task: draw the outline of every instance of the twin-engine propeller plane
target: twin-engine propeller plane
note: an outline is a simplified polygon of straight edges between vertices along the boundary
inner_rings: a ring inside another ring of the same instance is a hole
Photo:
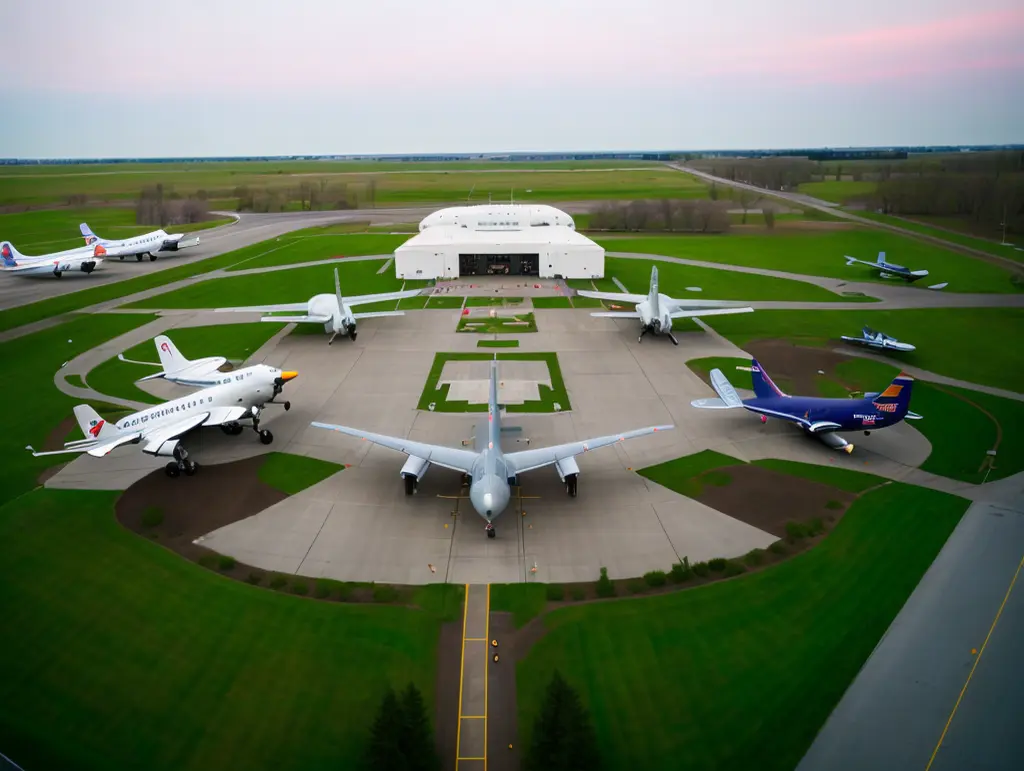
[[[501,449],[502,426],[498,402],[498,363],[496,358],[491,362],[487,421],[477,425],[473,451],[423,443],[399,437],[391,437],[333,424],[313,422],[312,426],[344,433],[406,454],[408,458],[400,472],[405,484],[406,495],[412,495],[431,464],[462,472],[469,483],[469,499],[475,511],[487,522],[485,528],[488,538],[496,537],[493,520],[505,510],[511,498],[511,486],[520,484],[518,475],[553,464],[570,497],[576,497],[580,470],[575,459],[580,454],[633,438],[672,429],[673,425],[652,426],[598,438],[537,449],[505,453]]]
[[[693,400],[691,406],[704,409],[732,409],[743,408],[761,415],[762,424],[770,417],[782,419],[797,424],[806,434],[817,437],[829,447],[851,453],[855,445],[838,435],[837,431],[864,430],[866,436],[873,430],[891,426],[906,419],[921,419],[920,415],[909,411],[913,379],[901,372],[885,390],[879,393],[866,393],[862,399],[830,398],[791,396],[780,390],[754,358],[751,363],[751,373],[755,398],[741,399],[719,368],[713,369],[710,374],[712,386],[720,397]]]
[[[22,254],[9,242],[5,241],[0,244],[0,271],[20,276],[39,276],[52,275],[59,278],[66,272],[79,271],[85,274],[90,274],[101,264],[106,253],[105,247],[98,244],[91,248],[82,247],[44,255],[28,256]]]
[[[865,265],[879,270],[882,278],[899,278],[909,282],[915,282],[929,275],[929,271],[925,269],[919,270],[911,270],[904,266],[887,261],[884,252],[879,252],[876,262],[872,263],[849,256],[845,256],[847,266],[855,264]],[[933,290],[941,290],[947,286],[949,282],[944,282],[927,287]]]
[[[355,342],[357,335],[357,320],[365,318],[403,316],[405,311],[353,312],[352,307],[384,301],[395,301],[420,295],[421,289],[356,296],[346,299],[342,297],[338,272],[336,267],[334,271],[335,294],[318,294],[306,302],[274,305],[218,308],[216,312],[257,312],[269,314],[284,312],[301,312],[301,315],[265,315],[259,321],[281,323],[306,322],[323,324],[325,332],[331,334],[329,346],[339,334],[346,335]]]
[[[735,302],[707,300],[679,300],[660,293],[657,266],[652,266],[649,291],[647,295],[580,290],[576,291],[580,296],[620,303],[630,303],[636,306],[635,311],[603,311],[590,313],[594,317],[639,319],[641,327],[638,342],[648,333],[666,335],[675,345],[679,343],[671,331],[673,319],[752,312],[754,308],[744,307]]]
[[[842,335],[840,339],[851,344],[885,350],[892,350],[902,352],[911,352],[917,350],[915,346],[909,343],[902,342],[893,337],[864,326],[860,337]]]
[[[125,257],[135,256],[140,263],[146,255],[152,262],[157,259],[157,252],[169,252],[200,245],[199,236],[188,236],[184,234],[168,234],[161,229],[126,239],[117,240],[101,238],[91,230],[84,221],[80,226],[80,231],[87,246],[102,245],[107,251],[110,257],[117,257],[123,261]]]
[[[26,448],[35,456],[86,452],[93,457],[103,457],[119,446],[130,444],[142,444],[142,452],[155,456],[173,458],[164,468],[169,477],[178,477],[182,472],[190,476],[196,473],[198,464],[188,459],[188,453],[182,442],[186,435],[202,427],[218,426],[228,435],[242,434],[244,422],[250,421],[262,444],[267,445],[274,441],[270,430],[260,428],[261,413],[266,404],[273,403],[285,384],[297,376],[297,372],[285,371],[261,364],[228,373],[221,373],[220,382],[216,385],[126,416],[113,423],[106,421],[90,405],[82,404],[74,407],[74,414],[85,438],[66,443],[63,450],[36,452],[30,445]],[[291,404],[284,402],[286,411]]]

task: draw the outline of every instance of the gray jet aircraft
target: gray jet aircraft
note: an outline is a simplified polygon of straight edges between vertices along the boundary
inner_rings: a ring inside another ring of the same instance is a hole
[[[312,421],[312,426],[341,432],[406,454],[408,458],[400,472],[405,482],[405,495],[412,495],[431,464],[463,472],[470,483],[469,498],[475,511],[487,522],[485,529],[489,538],[494,538],[496,534],[492,521],[504,511],[511,499],[511,485],[519,485],[519,474],[554,464],[570,498],[577,496],[579,468],[574,457],[586,452],[633,438],[672,429],[673,425],[654,426],[597,438],[538,449],[504,453],[501,447],[501,417],[498,406],[497,357],[491,363],[487,420],[477,425],[473,451],[415,442],[406,438],[390,437],[343,426]]]

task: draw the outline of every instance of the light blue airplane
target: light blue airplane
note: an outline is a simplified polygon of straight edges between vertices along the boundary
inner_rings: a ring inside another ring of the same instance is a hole
[[[538,449],[531,449],[505,454],[501,447],[502,426],[498,402],[498,361],[491,360],[487,420],[476,425],[473,451],[423,443],[404,438],[386,436],[340,425],[312,422],[312,426],[344,433],[406,454],[409,458],[399,472],[405,483],[405,495],[412,495],[430,466],[435,465],[461,472],[467,476],[470,486],[468,497],[475,511],[487,522],[485,529],[489,538],[494,538],[496,534],[492,521],[506,509],[511,497],[511,485],[518,485],[520,474],[553,464],[570,497],[576,497],[580,470],[575,459],[578,455],[629,439],[672,429],[673,425],[653,426],[597,438]]]

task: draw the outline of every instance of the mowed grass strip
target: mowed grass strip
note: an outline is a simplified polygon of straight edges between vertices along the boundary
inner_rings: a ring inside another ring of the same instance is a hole
[[[286,325],[266,322],[230,323],[215,326],[187,327],[167,330],[166,334],[185,357],[192,360],[214,356],[222,356],[239,366]],[[101,394],[154,404],[165,401],[139,388],[135,383],[141,378],[161,371],[160,367],[122,361],[115,356],[89,371],[86,376],[90,387]],[[152,362],[159,366],[159,358],[154,341],[150,339],[131,347],[121,353],[128,359],[139,362]]]
[[[310,457],[278,452],[271,452],[265,456],[263,464],[259,468],[258,474],[261,481],[289,495],[293,495],[324,480],[346,467],[342,465]]]
[[[987,252],[994,255],[1011,259],[1020,262],[1024,262],[1024,252],[1017,251],[1012,243],[1004,245],[997,240],[991,240],[977,237],[945,227],[937,227],[921,221],[869,211],[851,210],[851,214],[875,221],[896,226],[919,233],[936,237],[958,244]],[[993,239],[1001,238],[1001,233],[991,233]],[[1011,236],[1009,241],[1024,240]]]
[[[280,594],[215,575],[118,526],[112,509],[118,493],[40,489],[0,507],[0,601],[7,625],[18,633],[2,635],[0,654],[5,662],[19,662],[0,678],[0,701],[19,706],[0,713],[0,746],[26,768],[89,768],[206,769],[230,766],[288,769],[353,768],[359,765],[375,710],[386,687],[415,682],[428,705],[433,704],[438,636],[442,615],[436,596],[449,587],[426,587],[416,601],[429,609],[325,603]]]
[[[949,281],[946,292],[1012,293],[1024,291],[1024,285],[1014,282],[1012,273],[1004,267],[979,259],[956,253],[932,244],[886,231],[865,227],[833,231],[810,231],[747,235],[707,236],[693,235],[621,237],[599,237],[595,239],[610,252],[635,252],[848,280],[854,282],[892,282],[880,277],[878,271],[863,265],[846,265],[845,255],[874,263],[879,252],[885,252],[887,259],[915,270],[927,268],[930,272],[917,286]],[[725,283],[750,279],[761,283],[770,279],[726,272]],[[649,274],[637,289],[627,282],[631,291],[646,291],[649,281]],[[606,262],[606,276],[617,275],[622,281],[627,280],[609,267],[610,257]],[[745,299],[804,299],[808,298],[751,296]],[[690,276],[701,275],[701,279],[690,278],[687,285],[704,285],[703,273]],[[662,291],[671,294],[666,287],[666,278],[662,277]],[[735,294],[726,299],[740,299]],[[701,270],[696,268],[684,268],[688,271]]]
[[[556,667],[579,690],[593,717],[602,755],[608,767],[669,768],[685,757],[687,769],[791,771],[969,505],[964,499],[895,482],[857,499],[831,534],[812,550],[763,571],[691,590],[632,600],[566,607],[544,616],[548,632],[517,666],[520,741],[529,745],[529,733],[543,701],[543,691]]]
[[[237,262],[229,267],[229,271],[246,270],[258,268],[356,256],[377,255],[388,255],[407,240],[409,236],[384,234],[316,232],[321,229],[307,229],[283,236],[275,240],[280,248]]]
[[[417,409],[428,410],[433,402],[435,412],[487,412],[487,403],[473,404],[466,401],[448,401],[449,384],[438,384],[446,363],[450,361],[490,361],[496,355],[499,362],[499,377],[502,377],[501,361],[544,361],[547,365],[551,386],[538,385],[540,401],[530,401],[519,404],[503,405],[507,412],[553,412],[555,403],[559,404],[561,411],[569,411],[571,407],[556,353],[540,353],[437,353],[420,397]]]

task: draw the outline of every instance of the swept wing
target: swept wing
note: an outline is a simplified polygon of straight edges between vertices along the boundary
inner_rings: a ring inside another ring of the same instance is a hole
[[[340,425],[312,422],[313,426],[339,432],[428,461],[432,464],[466,473],[470,472],[478,456],[476,452],[417,442],[404,438],[386,436]]]
[[[503,456],[510,469],[518,473],[522,473],[544,467],[583,453],[630,439],[672,429],[674,425],[663,425],[643,428],[606,436],[554,446],[511,453]]]
[[[377,302],[392,301],[419,296],[422,292],[421,288],[420,289],[409,290],[357,296],[345,298],[345,304],[350,307]]]
[[[587,290],[577,290],[577,294],[581,296],[595,299],[637,304],[648,299],[648,295],[643,294],[623,293],[606,292]]]

